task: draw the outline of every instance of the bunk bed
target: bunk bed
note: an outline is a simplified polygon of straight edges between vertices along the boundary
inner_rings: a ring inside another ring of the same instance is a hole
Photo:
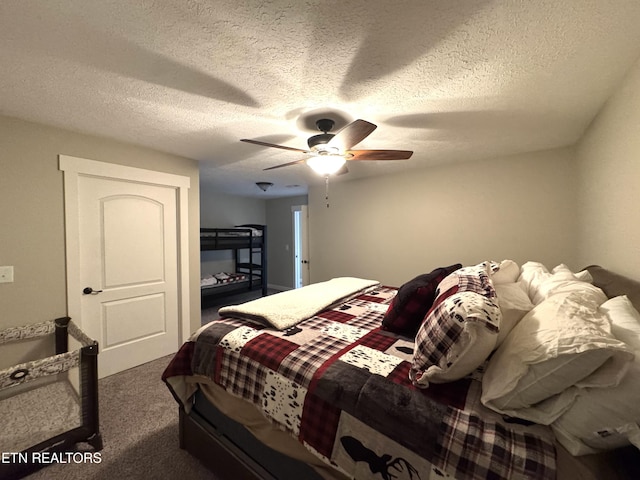
[[[200,228],[200,235],[201,252],[215,250],[232,250],[235,263],[235,271],[230,273],[211,275],[201,280],[201,296],[202,304],[240,293],[260,290],[263,296],[267,296],[267,234],[266,225],[252,224],[245,224],[232,228]],[[243,261],[243,252],[246,256],[248,250],[248,261]]]

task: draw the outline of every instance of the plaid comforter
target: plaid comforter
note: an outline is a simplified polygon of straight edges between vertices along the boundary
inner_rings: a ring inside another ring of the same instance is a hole
[[[314,454],[353,478],[390,479],[408,478],[425,480],[435,478],[478,479],[555,478],[555,451],[550,430],[538,425],[524,425],[501,417],[480,404],[479,371],[467,378],[449,384],[433,384],[427,389],[414,388],[408,377],[414,346],[411,340],[380,329],[385,310],[397,291],[394,287],[381,287],[312,317],[285,331],[281,331],[236,319],[220,319],[205,326],[183,345],[162,376],[178,401],[188,406],[187,389],[177,387],[186,376],[203,375],[212,379],[228,392],[253,404],[278,427],[289,432]]]

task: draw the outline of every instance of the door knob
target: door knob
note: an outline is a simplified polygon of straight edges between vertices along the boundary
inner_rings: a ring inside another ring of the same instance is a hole
[[[87,295],[92,294],[97,294],[103,291],[101,290],[94,290],[90,287],[85,287],[83,290],[83,294]]]

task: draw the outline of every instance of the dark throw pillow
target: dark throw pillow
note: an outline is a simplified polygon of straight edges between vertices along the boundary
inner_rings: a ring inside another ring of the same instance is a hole
[[[462,267],[461,263],[449,266],[436,268],[429,273],[420,275],[401,286],[385,314],[382,324],[383,329],[398,334],[414,338],[425,316],[433,304],[438,284],[451,273]]]

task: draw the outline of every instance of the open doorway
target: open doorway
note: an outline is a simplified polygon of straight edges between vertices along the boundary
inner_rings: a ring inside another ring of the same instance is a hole
[[[309,284],[308,238],[308,209],[306,205],[300,205],[296,206],[292,206],[293,236],[293,263],[294,267],[293,276],[294,276],[293,283],[295,289]]]

